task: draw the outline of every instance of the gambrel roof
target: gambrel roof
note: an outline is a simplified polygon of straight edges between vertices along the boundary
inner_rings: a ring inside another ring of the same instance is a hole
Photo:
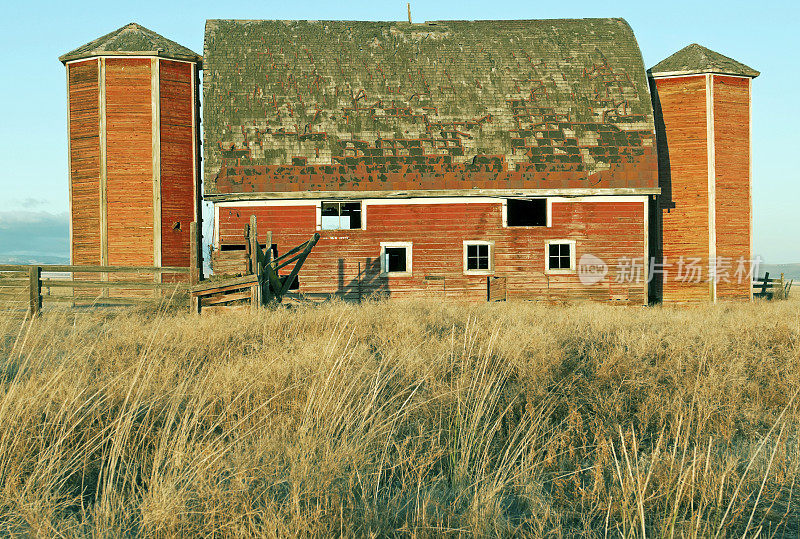
[[[132,22],[110,33],[100,37],[59,57],[60,61],[64,63],[78,59],[96,56],[128,56],[132,55],[157,56],[173,59],[201,62],[202,57],[189,49],[150,30],[136,23]]]
[[[752,77],[757,77],[760,73],[746,65],[698,44],[691,44],[658,63],[648,71],[654,76],[712,73]]]
[[[206,194],[214,198],[227,194],[325,190],[329,191],[421,189],[583,188],[600,187],[654,188],[658,185],[652,109],[641,54],[631,28],[623,19],[583,19],[579,20],[445,21],[424,23],[329,21],[207,21],[204,50],[204,146]]]

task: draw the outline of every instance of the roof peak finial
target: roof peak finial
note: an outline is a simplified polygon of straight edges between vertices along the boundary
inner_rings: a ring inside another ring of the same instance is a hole
[[[409,24],[412,24],[412,18],[411,13],[410,2],[407,2],[408,20]]]

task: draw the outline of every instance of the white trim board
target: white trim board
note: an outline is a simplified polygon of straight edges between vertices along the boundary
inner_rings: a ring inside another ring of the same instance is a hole
[[[709,244],[708,261],[709,268],[716,263],[716,185],[715,162],[714,99],[714,84],[713,75],[707,73],[705,77],[706,83],[706,118],[707,134],[708,188],[708,240]],[[710,293],[712,302],[717,302],[717,281],[716,276],[709,281]]]
[[[185,63],[196,64],[201,63],[198,61],[176,59],[168,57],[154,54],[150,55],[140,54],[107,54],[105,55],[96,55],[70,60],[64,63],[64,65],[68,65],[85,61],[99,59],[115,58],[124,59],[149,59],[156,58],[162,60],[166,60]]]

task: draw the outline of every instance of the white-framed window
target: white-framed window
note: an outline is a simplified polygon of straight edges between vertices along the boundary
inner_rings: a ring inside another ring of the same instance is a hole
[[[494,241],[466,240],[463,243],[463,262],[464,274],[471,275],[488,275],[494,272]]]
[[[546,198],[507,198],[502,200],[502,221],[504,227],[547,227],[551,226],[551,213],[552,205],[550,200]]]
[[[382,274],[393,276],[412,276],[412,242],[380,242],[381,249],[380,253],[381,271]]]
[[[572,273],[576,271],[575,240],[550,240],[545,242],[545,272],[550,274],[567,273]]]
[[[364,221],[363,216],[363,206],[362,201],[332,200],[324,200],[319,203],[318,216],[318,230],[343,230],[362,229]]]

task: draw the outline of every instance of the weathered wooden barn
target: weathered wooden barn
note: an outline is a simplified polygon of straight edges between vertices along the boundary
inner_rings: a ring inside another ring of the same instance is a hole
[[[633,31],[623,19],[578,20],[396,22],[207,20],[203,64],[204,199],[214,204],[213,268],[216,273],[237,273],[246,265],[243,227],[255,214],[260,232],[272,231],[272,250],[280,253],[316,232],[322,236],[298,276],[297,291],[309,296],[364,297],[371,294],[488,299],[592,299],[632,304],[750,297],[749,278],[741,285],[719,280],[720,258],[751,260],[749,81],[759,73],[726,57],[693,44],[646,72]],[[201,58],[141,27],[130,25],[61,58],[69,65],[74,264],[98,257],[109,238],[145,232],[165,246],[174,220],[197,218],[197,74]],[[152,130],[167,99],[191,104],[191,129],[166,152],[188,167],[179,173],[189,187],[164,191],[164,141],[172,129]],[[147,57],[149,64],[125,66],[120,85],[150,82],[151,93],[141,92],[140,118],[129,114],[130,124],[111,120],[108,87],[108,62],[134,61],[130,55]],[[133,159],[124,168],[130,176],[119,199],[162,210],[113,214],[102,210],[113,180],[108,164]],[[161,89],[167,62],[190,65],[182,80],[193,93]],[[153,40],[145,55],[134,45],[104,46],[132,28]],[[108,146],[109,125],[138,146]],[[106,108],[108,120],[80,104],[80,98]],[[164,204],[195,213],[166,218]],[[700,275],[684,276],[688,265],[701,267]],[[109,49],[130,57],[108,59]]]

